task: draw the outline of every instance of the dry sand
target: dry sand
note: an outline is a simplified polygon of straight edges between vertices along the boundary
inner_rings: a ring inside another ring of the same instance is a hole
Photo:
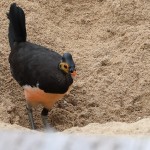
[[[133,123],[114,122],[108,122],[103,124],[95,123],[91,123],[86,126],[82,127],[74,127],[64,130],[64,133],[74,134],[81,135],[95,135],[93,136],[100,135],[104,135],[109,137],[110,136],[125,136],[142,137],[140,136],[147,137],[145,136],[149,137],[150,135],[150,118],[145,118]]]
[[[8,56],[10,52],[7,35],[8,21],[6,17],[6,13],[9,9],[10,3],[15,2],[24,9],[26,16],[28,39],[30,41],[53,49],[61,54],[65,52],[71,52],[76,63],[78,74],[70,94],[65,96],[63,100],[57,103],[49,114],[49,120],[52,126],[61,131],[76,126],[82,127],[91,123],[104,123],[113,121],[130,123],[137,121],[150,115],[150,0],[55,0],[51,1],[41,0],[36,1],[34,0],[0,0],[0,7],[0,80],[0,120],[7,123],[20,125],[24,127],[30,127],[25,107],[26,103],[24,98],[22,88],[11,78],[8,61]],[[42,128],[40,115],[41,107],[34,109],[34,116],[38,129]]]

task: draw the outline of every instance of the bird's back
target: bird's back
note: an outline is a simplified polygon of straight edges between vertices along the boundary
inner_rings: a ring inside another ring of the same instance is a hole
[[[34,44],[27,42],[22,42],[20,43],[16,43],[11,51],[9,58],[10,65],[12,74],[13,76],[16,80],[21,86],[28,85],[32,86],[33,87],[38,87],[46,92],[51,93],[63,93],[67,92],[68,88],[72,84],[73,80],[70,74],[66,74],[59,69],[59,64],[62,58],[62,56],[50,49],[48,49],[39,45]]]

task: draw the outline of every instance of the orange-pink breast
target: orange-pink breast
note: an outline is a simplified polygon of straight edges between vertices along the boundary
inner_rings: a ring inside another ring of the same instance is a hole
[[[33,87],[33,88],[30,86],[24,86],[24,91],[25,97],[28,103],[32,105],[32,106],[40,104],[44,106],[45,108],[49,109],[59,100],[66,94],[64,93],[65,94],[60,94],[46,93],[42,90],[37,87]]]

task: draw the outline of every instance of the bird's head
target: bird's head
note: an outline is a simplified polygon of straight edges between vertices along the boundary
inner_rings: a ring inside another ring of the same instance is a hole
[[[72,77],[76,76],[76,73],[75,64],[73,60],[72,55],[69,53],[64,53],[61,61],[59,65],[59,67],[63,72],[67,74],[69,73],[72,75],[70,76],[74,76]]]

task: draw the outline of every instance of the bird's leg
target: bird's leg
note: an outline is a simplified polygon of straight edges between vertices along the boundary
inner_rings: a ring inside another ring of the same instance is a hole
[[[35,130],[36,128],[34,122],[32,111],[32,107],[27,103],[26,107],[29,119],[31,127],[31,128]]]
[[[48,114],[49,110],[47,108],[43,108],[42,113],[41,111],[41,116],[43,123],[43,124],[46,129],[49,128],[50,128],[50,126],[48,122]]]

